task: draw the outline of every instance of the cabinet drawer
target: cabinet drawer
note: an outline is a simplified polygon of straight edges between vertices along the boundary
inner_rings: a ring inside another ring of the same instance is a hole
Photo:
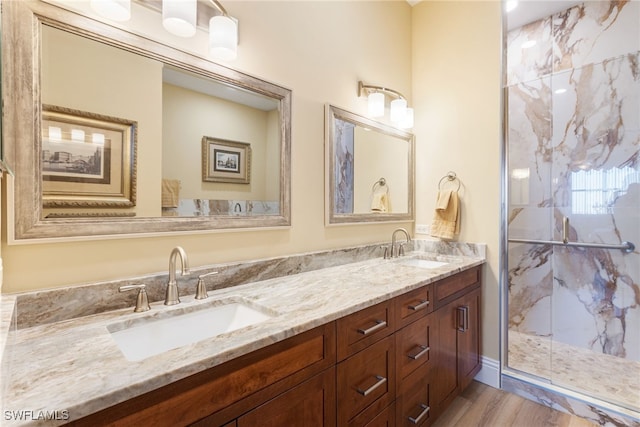
[[[335,425],[335,368],[331,368],[310,379],[253,410],[239,418],[237,423],[237,427],[272,426],[303,427],[323,427]]]
[[[395,427],[396,423],[396,408],[395,403],[393,403],[375,416],[373,419],[369,419],[365,422],[360,422],[359,417],[357,417],[354,421],[350,423],[349,427]]]
[[[347,357],[361,350],[382,338],[394,332],[395,328],[394,305],[393,301],[388,301],[365,309],[337,320],[337,332],[338,336],[337,349],[338,360],[342,360]]]
[[[226,363],[158,389],[99,412],[77,421],[75,425],[97,426],[114,424],[119,425],[135,425],[174,426],[190,424],[207,417],[212,418],[204,424],[213,424],[220,425],[246,411],[245,406],[254,407],[319,372],[335,364],[335,334],[334,323],[330,323],[230,361]],[[210,421],[219,415],[225,422]]]
[[[421,426],[425,426],[431,422],[432,418],[430,395],[429,364],[420,367],[402,381],[396,404],[397,408],[397,420],[396,424],[398,427]]]
[[[399,296],[395,299],[396,303],[396,314],[398,319],[397,326],[399,328],[429,313],[433,310],[432,297],[432,285],[428,285]]]
[[[348,425],[353,418],[368,407],[374,415],[378,413],[395,399],[395,358],[393,337],[387,337],[338,364],[337,374],[338,426]]]
[[[431,360],[432,335],[434,331],[431,324],[432,320],[432,316],[426,316],[407,326],[401,330],[396,334],[396,357],[398,369],[397,370],[398,379],[400,380],[408,375],[417,368],[427,363]]]
[[[440,307],[450,301],[451,301],[467,291],[467,288],[480,284],[481,268],[479,267],[475,267],[470,269],[463,271],[444,279],[438,281],[433,284],[434,290],[435,309]]]

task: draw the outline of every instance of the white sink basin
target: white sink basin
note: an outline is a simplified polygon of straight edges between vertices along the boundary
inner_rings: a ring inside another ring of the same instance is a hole
[[[137,361],[177,348],[219,335],[257,324],[273,317],[274,314],[265,309],[261,309],[236,301],[229,301],[219,305],[208,305],[204,308],[192,311],[179,310],[162,319],[149,318],[114,324],[108,327],[112,337],[126,358],[131,361]]]
[[[446,262],[440,261],[421,259],[417,258],[412,258],[410,259],[403,259],[400,263],[405,265],[418,267],[421,268],[431,269],[441,267],[450,263]]]

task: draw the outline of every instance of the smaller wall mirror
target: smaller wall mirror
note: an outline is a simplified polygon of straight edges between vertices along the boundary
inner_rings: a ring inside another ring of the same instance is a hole
[[[348,223],[362,223],[388,221],[414,221],[414,138],[412,134],[392,127],[331,105],[327,105],[325,122],[326,180],[326,225]]]

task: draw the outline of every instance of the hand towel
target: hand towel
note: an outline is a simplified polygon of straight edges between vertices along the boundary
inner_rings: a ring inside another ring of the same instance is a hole
[[[431,227],[431,236],[446,239],[450,239],[459,234],[460,228],[460,218],[461,214],[460,209],[459,199],[457,191],[447,190],[438,192],[435,211],[433,221]]]
[[[162,191],[161,195],[162,199],[161,203],[163,208],[177,208],[179,203],[180,181],[178,180],[162,179]]]
[[[385,213],[390,211],[390,204],[388,186],[377,186],[372,195],[371,211],[375,213]]]

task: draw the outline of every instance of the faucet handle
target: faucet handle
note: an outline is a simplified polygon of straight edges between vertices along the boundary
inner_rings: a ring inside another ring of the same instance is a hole
[[[198,279],[196,292],[195,299],[204,299],[208,298],[207,290],[203,278],[209,276],[213,275],[218,274],[218,271],[208,273],[204,274],[198,276]]]
[[[404,248],[406,243],[399,243],[398,254],[398,256],[404,256],[405,254],[405,250]]]
[[[390,258],[389,253],[389,247],[386,245],[381,245],[380,248],[383,249],[383,259],[388,259]]]
[[[136,284],[132,285],[123,285],[118,288],[119,292],[123,292],[133,290],[138,290],[134,312],[144,312],[150,310],[146,288],[146,284]]]

